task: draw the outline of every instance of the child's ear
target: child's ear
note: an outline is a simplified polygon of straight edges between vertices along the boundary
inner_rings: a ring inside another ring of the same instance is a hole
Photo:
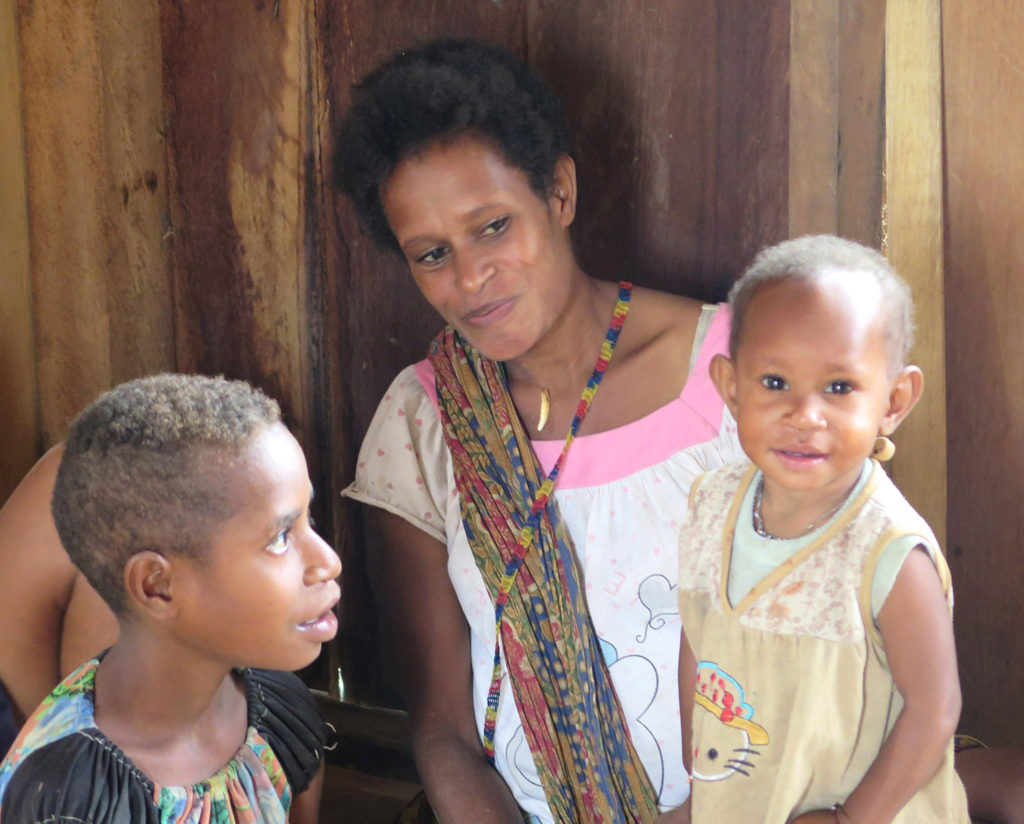
[[[172,580],[173,565],[166,557],[155,551],[147,550],[132,555],[126,563],[124,577],[127,599],[134,603],[136,608],[158,619],[172,617],[176,613],[177,605],[173,599]]]
[[[924,377],[920,367],[910,365],[903,368],[896,377],[890,390],[889,407],[879,426],[879,434],[885,436],[893,433],[902,421],[910,412],[921,397],[924,386]]]
[[[709,365],[710,376],[717,390],[734,418],[737,417],[736,391],[737,387],[735,368],[733,361],[724,355],[716,354],[712,359]]]

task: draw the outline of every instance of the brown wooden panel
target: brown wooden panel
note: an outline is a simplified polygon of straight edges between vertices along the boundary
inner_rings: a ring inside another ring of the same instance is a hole
[[[38,414],[28,226],[24,162],[19,53],[14,0],[3,0],[0,4],[0,193],[0,285],[0,393],[0,420],[5,421],[0,433],[0,503],[6,499],[39,454]]]
[[[839,7],[839,89],[837,155],[837,230],[839,234],[877,248],[881,247],[881,233],[884,139],[884,91],[885,0],[861,0],[856,3],[840,2]]]
[[[120,0],[97,5],[42,3],[22,4],[20,18],[32,271],[34,285],[39,392],[44,446],[62,437],[69,418],[97,394],[119,380],[173,366],[169,295],[161,242],[165,199],[158,41],[154,6]]]
[[[906,496],[930,524],[940,541],[945,546],[946,516],[946,406],[945,385],[942,194],[941,0],[905,0],[886,5],[885,88],[886,112],[886,254],[913,290],[917,321],[916,341],[910,358],[924,370],[926,387],[923,397],[895,437],[898,448],[891,465],[893,478]]]
[[[794,237],[806,234],[836,233],[838,226],[838,152],[840,93],[839,26],[839,0],[791,0],[789,114],[790,120],[789,167],[789,234]]]
[[[979,4],[966,0],[945,0],[943,7],[943,53],[945,77],[946,197],[947,362],[949,434],[949,556],[957,593],[956,627],[965,702],[961,727],[994,744],[1019,744],[1024,738],[1024,712],[1018,699],[1024,680],[1020,640],[1024,632],[1024,567],[1021,562],[1024,528],[1018,491],[1024,468],[1024,371],[1021,367],[1020,316],[1024,301],[1024,155],[1020,150],[1024,128],[1024,57],[1021,49],[1024,9],[1021,3]]]
[[[323,199],[334,207],[328,229],[323,296],[327,330],[338,330],[338,340],[331,339],[326,362],[333,461],[333,534],[344,564],[341,615],[342,629],[337,644],[345,680],[346,699],[392,704],[398,700],[381,645],[367,570],[377,538],[364,532],[359,506],[338,498],[336,493],[352,479],[356,452],[378,402],[391,380],[402,367],[425,356],[428,342],[441,326],[441,320],[419,295],[403,262],[397,256],[376,250],[357,225],[348,203],[326,188]],[[317,17],[327,75],[327,104],[334,113],[345,111],[351,85],[400,47],[439,36],[474,36],[495,41],[522,54],[524,9],[522,0],[497,3],[469,1],[422,0],[414,4],[395,0],[352,0],[319,4]]]

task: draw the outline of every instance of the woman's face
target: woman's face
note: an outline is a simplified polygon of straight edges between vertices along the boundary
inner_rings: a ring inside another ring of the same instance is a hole
[[[557,166],[551,195],[545,200],[532,189],[524,172],[510,165],[486,143],[470,136],[436,144],[398,163],[382,191],[383,207],[416,283],[428,302],[479,351],[494,360],[509,361],[529,352],[552,327],[568,301],[576,268],[568,233],[575,211],[575,172],[571,159],[563,158]]]

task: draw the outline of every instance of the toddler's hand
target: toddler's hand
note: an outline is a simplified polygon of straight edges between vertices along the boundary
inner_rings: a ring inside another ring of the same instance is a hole
[[[654,824],[690,824],[691,820],[689,799],[681,806],[663,813],[655,820]]]
[[[789,824],[835,824],[836,820],[835,813],[831,810],[818,810],[802,814],[790,820]]]

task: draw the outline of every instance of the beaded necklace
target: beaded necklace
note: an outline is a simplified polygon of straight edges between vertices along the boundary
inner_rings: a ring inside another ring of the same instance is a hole
[[[533,541],[535,531],[552,492],[571,445],[590,407],[614,351],[630,305],[632,284],[624,281],[620,284],[611,322],[591,375],[583,391],[562,450],[553,468],[541,485],[530,509],[530,515],[520,534],[516,550],[507,565],[500,582],[495,604],[496,638],[491,684],[488,693],[484,729],[484,748],[489,760],[494,764],[494,742],[498,702],[502,677],[502,669],[500,649],[501,620],[517,572]]]

